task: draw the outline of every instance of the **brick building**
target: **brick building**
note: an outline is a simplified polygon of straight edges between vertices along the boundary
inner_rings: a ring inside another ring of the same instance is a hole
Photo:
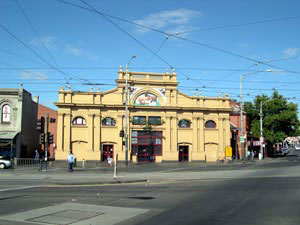
[[[49,115],[49,124],[48,131],[52,134],[53,134],[54,143],[49,146],[49,150],[50,156],[47,157],[51,158],[55,158],[55,151],[57,144],[57,111],[43,105],[39,104],[38,107],[38,119],[41,119],[42,117],[46,120],[47,112]],[[50,118],[56,119],[55,120],[55,122],[51,122],[50,124]],[[40,150],[44,149],[44,146],[40,146]],[[45,125],[45,131],[46,129],[46,123]]]
[[[238,158],[241,159],[242,151],[240,141],[240,130],[241,126],[240,111],[240,103],[235,101],[236,100],[232,100],[231,99],[230,104],[232,110],[230,114],[230,118],[231,138],[231,145],[233,152],[233,156],[237,155],[235,154],[237,153],[238,154]],[[247,117],[245,112],[243,112],[243,128],[245,131],[246,136],[246,140],[245,143],[249,142],[247,140],[247,138],[249,133],[249,129]],[[247,155],[247,145],[245,144],[245,158]]]

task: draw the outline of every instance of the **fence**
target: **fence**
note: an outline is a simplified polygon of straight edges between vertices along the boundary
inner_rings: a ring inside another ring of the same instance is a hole
[[[41,160],[32,158],[15,158],[14,161],[14,167],[40,167],[41,163]]]

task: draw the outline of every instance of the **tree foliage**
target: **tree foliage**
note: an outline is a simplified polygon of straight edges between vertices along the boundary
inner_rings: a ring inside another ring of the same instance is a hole
[[[300,134],[299,129],[298,111],[297,104],[289,102],[288,103],[288,99],[279,94],[277,91],[274,91],[271,97],[264,95],[255,96],[254,103],[250,102],[245,102],[244,106],[244,110],[247,114],[250,124],[250,130],[253,135],[259,137],[260,135],[260,105],[262,102],[263,124],[263,135],[268,142],[275,143],[283,141],[286,137],[291,136],[297,136]]]

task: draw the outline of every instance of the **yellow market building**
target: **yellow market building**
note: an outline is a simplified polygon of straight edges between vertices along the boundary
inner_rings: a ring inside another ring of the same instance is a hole
[[[167,69],[166,74],[142,72],[126,72],[119,68],[116,88],[103,92],[82,92],[60,89],[59,98],[55,104],[58,108],[57,148],[55,154],[56,160],[65,160],[71,150],[79,161],[83,160],[104,162],[109,158],[118,157],[119,162],[127,159],[132,162],[151,161],[155,162],[172,161],[203,161],[212,162],[225,159],[225,148],[230,145],[230,101],[228,95],[215,97],[189,96],[181,92],[177,88],[176,71],[169,73]],[[126,151],[126,144],[124,140],[128,130],[128,151]],[[128,97],[128,117],[126,117],[126,93]],[[128,82],[128,92],[126,92],[126,77]],[[126,120],[130,124],[126,130]]]

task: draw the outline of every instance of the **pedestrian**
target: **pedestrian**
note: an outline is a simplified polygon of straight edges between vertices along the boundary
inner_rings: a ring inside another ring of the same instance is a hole
[[[250,154],[251,154],[249,149],[248,148],[247,157],[248,155],[248,160],[250,160]]]
[[[112,167],[112,160],[111,156],[108,156],[107,161],[110,167],[111,165]]]
[[[69,172],[73,172],[73,164],[75,160],[75,156],[73,154],[71,150],[67,158],[67,161],[69,165]]]
[[[39,156],[40,158],[38,150],[36,148],[35,153],[35,160],[39,160]]]

